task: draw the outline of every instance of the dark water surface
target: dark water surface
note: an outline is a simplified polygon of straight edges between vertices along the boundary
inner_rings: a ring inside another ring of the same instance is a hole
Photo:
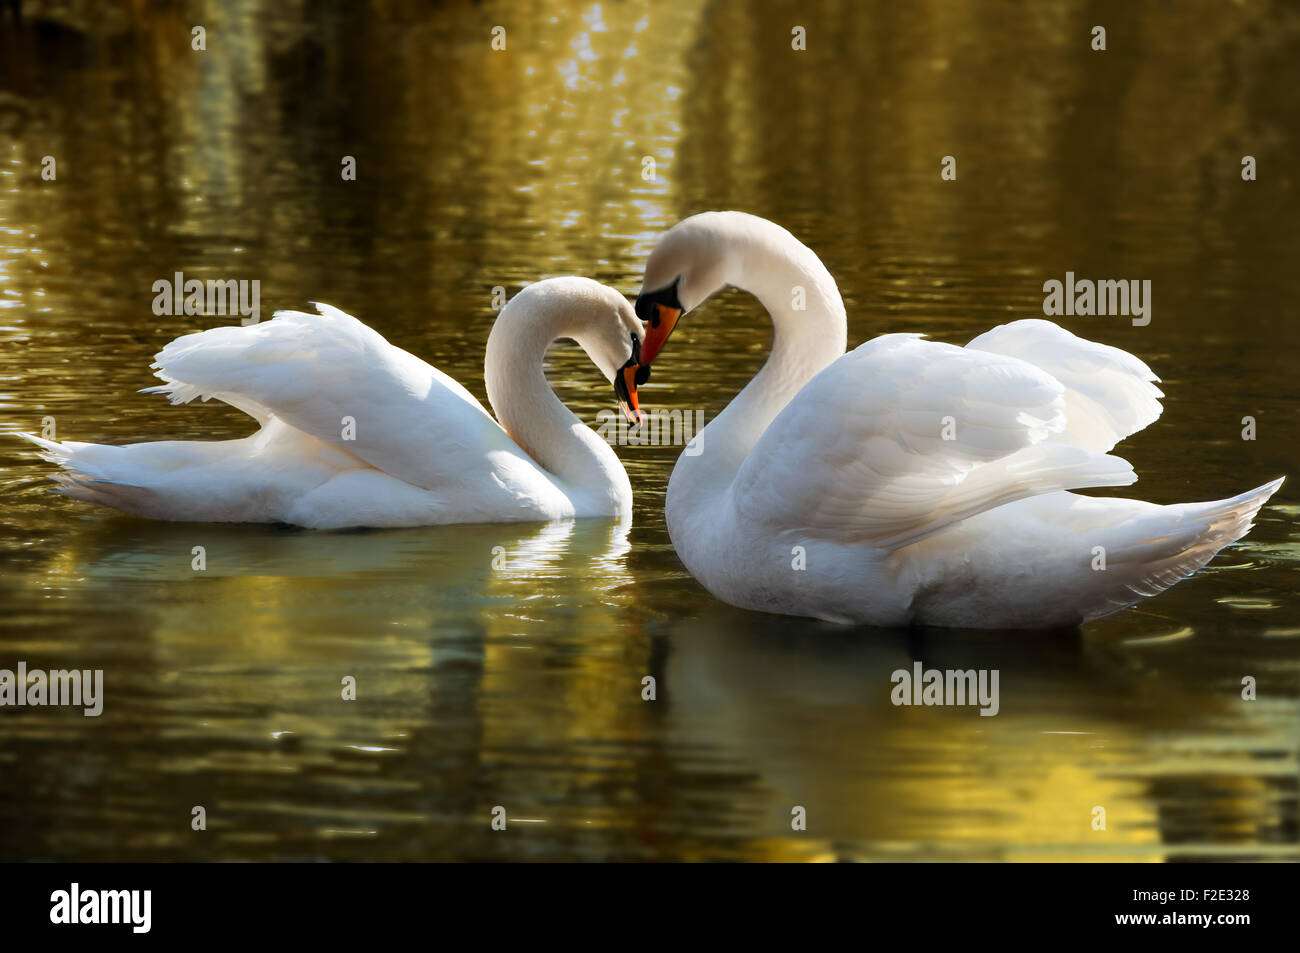
[[[232,319],[153,315],[153,282],[172,276],[260,280],[263,313],[317,299],[340,306],[465,383],[479,398],[493,289],[576,272],[634,293],[655,236],[682,216],[708,208],[744,208],[783,223],[821,254],[847,299],[851,341],[914,329],[960,344],[998,322],[1040,314],[1046,278],[1151,279],[1152,323],[1138,328],[1122,317],[1062,317],[1070,330],[1137,353],[1164,379],[1165,415],[1119,449],[1142,477],[1127,493],[1160,503],[1227,497],[1280,475],[1300,478],[1296,395],[1300,9],[1294,3],[840,3],[568,2],[321,5],[250,0],[232,3],[23,3],[26,26],[0,31],[0,431],[38,430],[51,415],[60,438],[110,443],[245,436],[252,422],[216,403],[177,407],[143,394],[153,354],[175,336]],[[0,709],[0,858],[83,859],[1162,859],[1299,857],[1300,609],[1296,483],[1282,488],[1247,539],[1162,597],[1077,631],[1048,633],[854,630],[736,611],[710,598],[674,558],[661,513],[675,447],[620,447],[638,498],[631,531],[604,522],[321,533],[281,527],[156,524],[46,494],[49,467],[9,436],[0,441],[0,668],[103,668],[107,695],[102,717],[59,708]],[[756,301],[730,292],[686,319],[642,394],[645,405],[715,414],[762,363],[770,328]],[[928,667],[1000,669],[1001,712],[891,706],[889,674],[917,659]],[[611,406],[610,388],[575,347],[554,350],[550,374],[563,398],[587,421]],[[1108,26],[1108,51],[1088,49],[1092,24]],[[791,26],[807,27],[808,50],[790,50]],[[1241,156],[1257,158],[1258,181],[1241,181]],[[942,156],[956,156],[958,180],[940,181]],[[207,51],[190,49],[192,25],[206,25]],[[792,806],[807,808],[808,831],[791,831]],[[340,180],[341,157],[357,158],[357,181]],[[488,826],[498,804],[512,820],[504,833]],[[190,830],[193,806],[207,809],[207,831]],[[496,24],[507,27],[507,51],[489,48]],[[641,700],[644,676],[658,678],[658,700]],[[357,679],[357,701],[340,700],[343,677]],[[1257,440],[1241,440],[1243,416],[1256,418]],[[190,569],[196,545],[207,549],[207,571]],[[1257,679],[1257,700],[1241,700],[1243,677]],[[40,178],[45,155],[56,157],[57,179]]]

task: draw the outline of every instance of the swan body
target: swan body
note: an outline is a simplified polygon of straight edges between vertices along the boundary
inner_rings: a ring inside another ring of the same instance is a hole
[[[834,281],[814,254],[778,225],[742,212],[694,215],[667,232],[651,255],[637,311],[650,322],[642,358],[653,361],[677,318],[728,284],[749,291],[767,307],[775,326],[771,357],[757,375],[697,438],[704,452],[679,457],[668,486],[665,517],[674,546],[685,566],[714,596],[745,608],[854,624],[1037,628],[1079,624],[1165,590],[1247,532],[1256,513],[1281,483],[1280,479],[1227,500],[1165,506],[1069,493],[1076,488],[1129,485],[1138,479],[1128,462],[1109,453],[1116,443],[1150,424],[1160,414],[1158,379],[1141,360],[1119,349],[1087,341],[1044,319],[1021,320],[990,330],[962,348],[903,333],[881,336],[845,354],[846,314]],[[793,309],[794,288],[804,289],[806,310]]]
[[[318,315],[282,310],[271,321],[246,327],[221,327],[180,337],[163,348],[153,366],[164,383],[146,391],[167,395],[173,404],[214,397],[255,417],[261,428],[248,438],[224,441],[166,441],[114,446],[26,437],[65,470],[55,477],[66,495],[156,519],[213,522],[283,522],[311,528],[414,526],[453,523],[530,521],[580,517],[630,518],[632,488],[613,449],[562,405],[545,380],[542,358],[552,341],[565,336],[578,342],[610,381],[639,345],[643,330],[624,296],[589,279],[570,277],[545,280],[524,288],[500,313],[489,337],[485,361],[486,388],[500,423],[458,382],[335,307],[317,304]]]

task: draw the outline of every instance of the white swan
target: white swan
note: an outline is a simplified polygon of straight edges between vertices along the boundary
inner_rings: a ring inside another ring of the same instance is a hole
[[[766,307],[775,325],[771,356],[758,374],[697,438],[702,453],[679,457],[667,489],[666,518],[673,545],[686,567],[713,595],[740,607],[846,623],[1032,628],[1074,624],[1102,616],[1166,589],[1248,531],[1252,519],[1282,479],[1227,500],[1166,506],[1066,493],[1066,489],[1133,484],[1137,477],[1128,463],[1106,451],[1159,417],[1157,379],[1142,361],[1120,349],[1086,341],[1046,320],[1019,320],[984,333],[963,348],[902,334],[885,334],[845,355],[846,316],[835,282],[814,253],[774,223],[739,212],[714,212],[688,218],[664,234],[649,258],[636,313],[650,323],[640,359],[653,361],[679,317],[728,284],[750,292]]]
[[[614,450],[562,404],[546,382],[542,359],[554,339],[575,340],[614,385],[629,416],[639,419],[635,375],[643,329],[623,295],[592,280],[565,276],[524,287],[501,311],[489,336],[484,364],[488,396],[500,425],[462,385],[335,307],[317,304],[318,315],[282,310],[271,321],[246,327],[221,327],[176,338],[159,353],[154,367],[165,384],[145,390],[168,395],[173,404],[214,397],[255,417],[262,427],[248,438],[216,442],[170,441],[118,446],[52,441],[22,433],[66,471],[54,477],[69,496],[157,519],[212,522],[283,522],[311,528],[380,527],[592,517],[630,518],[632,493],[626,473]]]

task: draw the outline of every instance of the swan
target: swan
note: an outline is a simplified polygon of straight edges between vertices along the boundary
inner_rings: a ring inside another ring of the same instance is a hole
[[[153,368],[165,383],[142,391],[167,395],[174,405],[214,397],[256,418],[261,429],[246,438],[223,441],[166,441],[117,446],[54,440],[20,433],[65,470],[54,477],[65,495],[155,519],[202,522],[278,522],[316,529],[552,520],[579,517],[630,519],[632,495],[627,474],[613,449],[563,405],[546,382],[542,360],[553,340],[571,337],[614,385],[624,412],[635,422],[641,418],[635,376],[643,329],[624,295],[587,278],[562,277],[525,286],[500,312],[489,335],[484,364],[488,398],[497,420],[458,382],[333,306],[312,303],[318,314],[282,310],[266,323],[216,328],[179,337],[157,354]]]
[[[1244,535],[1281,478],[1228,500],[1170,505],[1072,494],[1069,489],[1130,485],[1138,479],[1129,463],[1107,451],[1157,418],[1161,410],[1156,377],[1140,359],[1115,347],[1089,342],[1044,319],[1019,320],[994,328],[962,348],[902,332],[878,337],[846,354],[846,314],[835,281],[813,251],[771,221],[740,212],[707,212],[685,219],[663,234],[647,261],[636,314],[649,324],[639,360],[649,368],[680,318],[727,285],[748,291],[766,307],[775,328],[771,353],[763,368],[697,437],[699,453],[679,456],[667,489],[666,522],[676,553],[693,576],[717,598],[743,608],[849,624],[991,628],[1042,628],[1079,625],[1155,595],[1207,563],[1219,550]]]

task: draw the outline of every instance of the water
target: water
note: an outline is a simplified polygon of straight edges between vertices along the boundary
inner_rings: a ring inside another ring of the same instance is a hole
[[[587,274],[633,294],[655,236],[684,215],[710,208],[744,208],[783,223],[821,254],[847,299],[851,343],[905,329],[961,344],[993,324],[1041,313],[1043,280],[1065,276],[1151,279],[1154,319],[1062,318],[1071,330],[1136,352],[1164,378],[1164,416],[1120,449],[1142,476],[1130,493],[1158,502],[1221,498],[1286,474],[1296,479],[1297,201],[1299,10],[1284,2],[1107,8],[1108,52],[1088,50],[1091,4],[850,4],[565,3],[319,7],[252,1],[163,7],[24,3],[29,28],[4,27],[0,98],[0,431],[33,430],[52,415],[61,438],[114,443],[245,436],[251,422],[218,404],[175,408],[143,394],[153,354],[176,335],[231,319],[153,315],[153,282],[172,276],[260,280],[263,311],[321,299],[346,309],[463,382],[479,397],[492,291],[563,273]],[[631,530],[602,523],[315,533],[288,528],[151,523],[46,494],[48,468],[12,437],[1,442],[0,666],[104,668],[107,697],[101,718],[62,708],[0,712],[0,856],[6,859],[1079,859],[1298,858],[1300,506],[1289,483],[1263,512],[1254,531],[1197,577],[1141,607],[1069,633],[850,630],[734,610],[711,599],[675,560],[661,514],[675,447],[620,447],[637,495]],[[757,304],[733,291],[685,319],[642,395],[646,406],[716,413],[762,363],[770,331]],[[890,674],[918,659],[928,667],[1000,669],[1001,712],[891,706]],[[574,347],[553,350],[549,376],[585,420],[613,405],[609,387]],[[789,50],[794,23],[808,27],[807,52]],[[194,23],[206,25],[207,51],[188,48]],[[1240,180],[1244,154],[1258,159],[1259,181]],[[489,49],[494,24],[507,26],[507,51]],[[957,158],[957,181],[939,180],[942,156]],[[342,156],[356,157],[357,181],[340,180]],[[807,809],[807,832],[790,830],[794,805]],[[512,819],[505,833],[488,825],[497,805]],[[207,831],[190,830],[193,806],[206,808]],[[56,157],[57,180],[40,179],[44,155]],[[657,701],[641,700],[644,676],[657,678]],[[1241,440],[1243,416],[1257,419],[1257,440]],[[190,569],[196,545],[207,549],[207,571]],[[1257,679],[1257,700],[1241,700],[1243,677]],[[356,679],[356,701],[340,699],[344,677]]]

